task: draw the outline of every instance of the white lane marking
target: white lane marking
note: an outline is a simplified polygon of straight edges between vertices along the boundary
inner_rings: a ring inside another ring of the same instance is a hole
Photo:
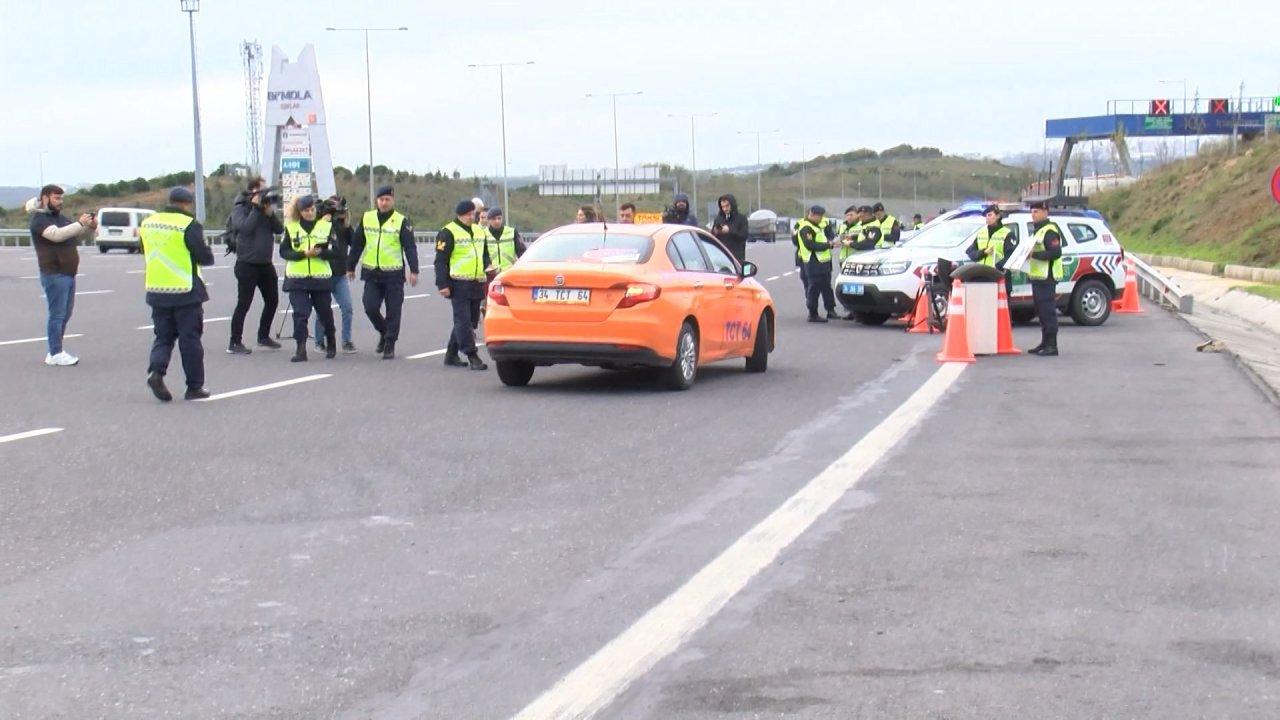
[[[35,437],[61,432],[63,428],[45,428],[34,430],[10,435],[0,436],[0,444]]]
[[[783,277],[791,276],[796,272],[794,271],[791,271],[783,273]]]
[[[673,593],[518,714],[516,720],[588,718],[609,705],[628,686],[677,649],[710,620],[720,609],[863,478],[869,470],[904,438],[908,436],[963,372],[964,363],[945,363],[897,409],[844,454]]]
[[[421,298],[430,297],[430,293],[422,293],[420,294],[406,295],[403,299],[416,299]]]
[[[298,378],[222,393],[212,395],[197,402],[210,402],[269,390],[288,386],[332,377],[332,374],[317,374]]]
[[[0,341],[0,346],[39,342],[43,342],[47,340],[43,335],[42,337],[5,341]],[[82,334],[69,334],[64,336],[64,339],[77,338],[82,337]]]
[[[230,316],[224,316],[222,317],[206,318],[203,320],[204,324],[229,320]],[[154,324],[149,325],[139,326],[138,325],[137,330],[154,330]]]
[[[114,290],[92,290],[88,291],[76,291],[75,296],[90,295],[109,294],[114,292]]]
[[[34,280],[39,279],[40,275],[33,275],[31,276],[21,276],[20,279],[27,280]]]
[[[770,282],[779,279],[780,276],[775,275],[766,279],[766,282]]]
[[[443,355],[448,350],[446,348],[413,355],[405,357],[408,360],[415,360]],[[476,342],[477,347],[484,347],[486,343],[482,342]]]

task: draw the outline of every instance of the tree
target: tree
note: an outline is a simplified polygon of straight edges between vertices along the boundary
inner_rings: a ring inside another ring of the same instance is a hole
[[[459,180],[461,178],[461,174],[459,170],[455,169],[452,174],[452,178],[455,180]]]
[[[138,177],[131,181],[129,189],[133,192],[138,193],[145,192],[151,189],[148,181],[142,177]]]
[[[353,173],[350,170],[343,166],[335,166],[334,170],[335,178],[342,180],[349,180],[353,177]]]

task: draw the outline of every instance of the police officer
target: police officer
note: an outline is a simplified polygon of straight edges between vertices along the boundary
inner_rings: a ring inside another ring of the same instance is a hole
[[[488,230],[474,223],[476,214],[476,207],[473,201],[463,200],[455,208],[455,219],[443,227],[437,235],[434,265],[437,288],[441,296],[451,301],[453,324],[444,359],[445,366],[467,367],[479,371],[487,370],[488,366],[480,359],[475,340],[475,333],[480,317],[480,308],[486,292],[486,269],[493,264],[489,256]],[[468,356],[466,361],[460,360],[459,351]]]
[[[517,258],[524,254],[526,246],[519,232],[512,227],[505,225],[502,207],[493,207],[488,212],[485,239],[488,262],[486,266],[486,275],[489,280],[512,266]]]
[[[880,228],[881,236],[876,244],[876,248],[886,248],[896,246],[900,240],[901,224],[896,217],[886,213],[883,203],[877,202],[872,208],[874,217]]]
[[[881,226],[875,217],[872,206],[864,205],[859,208],[859,220],[861,232],[861,239],[855,243],[855,250],[863,251],[885,247],[881,243],[883,236]]]
[[[168,207],[144,220],[138,230],[145,253],[145,276],[146,302],[151,307],[155,338],[151,349],[147,383],[156,398],[164,402],[172,401],[172,396],[164,382],[175,341],[178,345],[187,384],[185,400],[205,399],[211,395],[204,387],[204,354],[201,340],[203,329],[203,304],[210,298],[197,266],[213,266],[215,257],[204,239],[202,225],[193,218],[194,195],[185,187],[170,189]]]
[[[912,229],[919,231],[923,226],[923,219],[921,214],[917,213],[913,215],[912,222],[913,222]]]
[[[375,352],[380,353],[383,359],[393,359],[401,323],[401,315],[406,277],[405,264],[408,264],[407,280],[412,287],[418,284],[419,260],[410,220],[395,209],[394,187],[387,185],[378,189],[376,196],[376,209],[365,212],[360,225],[354,229],[348,266],[353,269],[358,261],[361,268],[361,278],[364,282],[363,303],[365,311],[380,336]],[[380,311],[384,302],[386,307],[385,320]]]
[[[997,205],[992,204],[983,209],[986,224],[977,234],[973,242],[965,252],[970,260],[1004,271],[1003,259],[1013,250],[1013,238],[1010,228],[1003,225],[1001,211]],[[1012,293],[1010,275],[1005,272],[1006,294]]]
[[[831,270],[832,250],[838,243],[833,226],[825,217],[825,209],[817,204],[809,209],[808,215],[797,224],[798,251],[802,264],[802,271],[806,277],[808,322],[824,323],[837,317],[834,295],[831,284]],[[826,309],[826,318],[820,317],[818,313],[819,295]]]
[[[1060,230],[1050,219],[1047,201],[1037,201],[1030,203],[1035,245],[1029,259],[1026,271],[1031,280],[1033,298],[1042,333],[1042,342],[1027,353],[1042,356],[1057,356],[1059,352],[1057,345],[1058,322],[1056,302],[1056,284],[1063,277],[1062,252],[1062,238]]]
[[[840,240],[839,262],[843,263],[847,258],[856,252],[855,246],[861,239],[862,224],[858,214],[858,209],[857,205],[851,205],[844,211],[844,219],[837,230]]]
[[[336,335],[332,307],[331,277],[333,273],[331,261],[334,250],[334,226],[328,217],[317,217],[317,200],[312,194],[296,199],[279,248],[280,256],[286,261],[284,291],[288,293],[293,313],[294,337],[297,347],[291,362],[304,362],[308,360],[306,348],[308,323],[313,307],[324,332],[324,348],[326,358],[331,359],[336,355]]]

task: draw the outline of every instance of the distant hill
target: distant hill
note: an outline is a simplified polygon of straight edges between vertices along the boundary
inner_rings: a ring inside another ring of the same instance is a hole
[[[1093,196],[1090,202],[1106,216],[1127,247],[1145,252],[1196,258],[1215,262],[1280,267],[1280,209],[1269,193],[1270,177],[1280,163],[1280,137],[1244,144],[1234,156],[1225,145],[1202,151],[1200,155],[1149,173],[1133,186]]]

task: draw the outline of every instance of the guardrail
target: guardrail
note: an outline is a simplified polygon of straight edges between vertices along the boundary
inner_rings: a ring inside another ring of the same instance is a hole
[[[1127,257],[1134,262],[1136,271],[1139,291],[1143,296],[1161,303],[1183,314],[1193,314],[1194,296],[1182,290],[1176,282],[1161,273],[1154,267],[1130,252]]]

